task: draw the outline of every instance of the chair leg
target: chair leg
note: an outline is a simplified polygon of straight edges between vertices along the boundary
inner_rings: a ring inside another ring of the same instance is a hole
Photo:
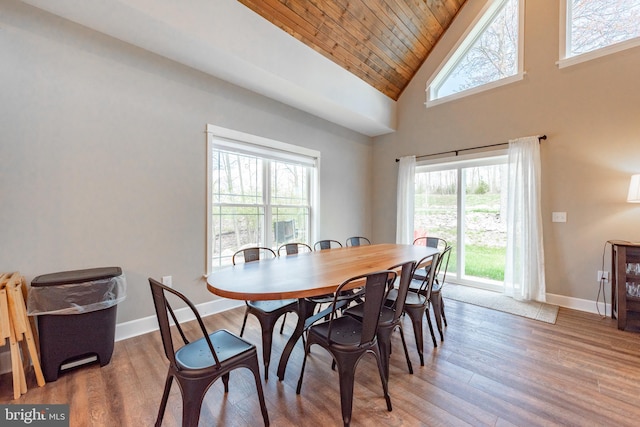
[[[243,321],[240,333],[240,337],[242,337],[245,329],[246,324],[249,311],[249,310],[248,306],[245,310]]]
[[[303,361],[299,378],[296,390],[296,394],[300,395],[303,378],[304,373],[306,365],[307,357],[310,351],[310,345],[308,339],[306,344],[305,344]]]
[[[398,324],[402,343],[406,360],[407,362],[408,370],[410,374],[413,374],[413,370],[407,347],[406,342],[404,335],[403,328],[401,324]]]
[[[423,341],[422,318],[424,314],[424,307],[417,308],[413,308],[405,307],[405,311],[409,316],[412,322],[413,326],[415,339],[420,361],[421,366],[424,366],[423,350],[424,346]],[[435,339],[432,333],[432,337],[434,342],[434,346],[437,346]]]
[[[337,365],[339,377],[340,390],[341,408],[344,426],[346,427],[350,425],[352,410],[354,383],[355,371],[355,367],[357,360],[357,355],[350,354],[346,355],[338,355],[337,360]],[[382,380],[385,381],[379,358],[378,360],[378,364]]]
[[[433,327],[429,313],[429,312],[428,308],[425,312],[426,317],[430,332],[434,347],[437,347],[437,343]]]
[[[445,313],[444,304],[444,300],[442,297],[442,295],[439,295],[440,300],[441,312],[442,317],[445,327],[448,326],[446,317]]]
[[[379,328],[377,334],[377,339],[381,362],[381,366],[386,380],[388,381],[389,375],[389,370],[391,350],[391,333],[393,330],[393,328],[385,327]]]
[[[382,369],[382,360],[381,355],[377,347],[373,347],[372,351],[374,355],[377,360],[380,376],[383,388],[383,391],[387,406],[387,411],[392,411],[392,406],[390,396],[388,390],[388,383],[387,378],[384,377]],[[354,369],[355,372],[355,366]]]
[[[441,341],[443,341],[442,319],[441,315],[442,311],[440,304],[441,299],[439,294],[431,299],[431,304],[433,308],[433,312],[436,323],[437,328],[440,336]],[[427,316],[429,311],[427,310]]]
[[[262,332],[262,345],[263,361],[265,372],[265,381],[268,380],[268,376],[270,360],[272,343],[272,337],[273,331],[277,318],[273,317],[258,317],[259,321],[260,320]]]
[[[182,423],[182,427],[197,427],[199,421],[202,403],[203,399],[210,384],[209,379],[203,380],[192,380],[182,379],[178,378],[181,388],[183,400]]]
[[[161,426],[167,403],[173,379],[173,375],[169,372],[166,379],[163,394],[160,405],[155,425],[157,427]]]
[[[225,393],[228,393],[229,391],[229,380],[230,374],[228,373],[222,375],[222,379]]]
[[[283,334],[283,330],[286,322],[287,313],[285,313],[283,317],[283,319],[280,330],[280,334]]]
[[[252,372],[254,376],[255,381],[260,405],[264,423],[265,427],[269,427],[269,419],[266,405],[263,390],[262,384],[260,379],[259,366],[257,356],[257,352],[254,357],[250,360],[249,364],[249,368]]]

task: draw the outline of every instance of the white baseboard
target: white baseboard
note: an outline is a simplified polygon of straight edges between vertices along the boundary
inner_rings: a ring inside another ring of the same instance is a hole
[[[611,304],[607,302],[606,307],[602,301],[598,301],[588,300],[547,293],[546,296],[546,303],[552,304],[571,309],[603,315],[606,313],[611,317]]]
[[[141,335],[158,330],[157,317],[155,315],[117,324],[115,330],[115,341],[119,341]],[[244,305],[243,301],[232,300],[222,298],[215,300],[200,304],[196,306],[201,316],[203,317],[222,312]],[[11,372],[11,356],[9,351],[4,351],[0,353],[0,374]],[[189,308],[185,307],[175,311],[176,316],[180,322],[193,320],[195,317]]]

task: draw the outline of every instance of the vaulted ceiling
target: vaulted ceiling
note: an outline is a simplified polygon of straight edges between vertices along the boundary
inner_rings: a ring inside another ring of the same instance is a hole
[[[237,0],[253,11],[358,77],[392,99],[397,99],[456,15],[466,0]]]

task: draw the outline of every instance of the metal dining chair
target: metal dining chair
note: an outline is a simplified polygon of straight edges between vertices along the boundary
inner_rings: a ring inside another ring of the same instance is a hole
[[[413,375],[413,370],[405,340],[401,319],[409,287],[416,264],[415,260],[389,267],[389,270],[401,270],[399,283],[393,303],[388,306],[384,305],[381,310],[377,334],[378,343],[380,350],[382,363],[385,375],[388,381],[389,375],[389,362],[391,351],[391,335],[395,329],[399,329],[404,352],[409,373]],[[345,310],[343,314],[351,316],[361,321],[364,313],[364,304],[362,303]],[[388,284],[387,296],[394,288],[395,280]]]
[[[321,240],[316,242],[314,245],[314,250],[319,251],[317,250],[322,250],[334,248],[339,248],[343,247],[342,243],[336,240],[326,239],[325,240]]]
[[[209,333],[206,328],[195,306],[181,293],[160,283],[149,277],[150,285],[165,354],[169,361],[169,365],[163,393],[155,425],[161,426],[172,383],[175,377],[182,395],[182,427],[197,427],[204,397],[210,387],[218,378],[222,378],[226,394],[229,390],[229,377],[232,370],[240,368],[247,368],[253,373],[265,427],[270,425],[260,377],[256,346],[224,329]],[[187,305],[194,315],[199,327],[199,339],[189,341],[176,317],[168,296]],[[182,344],[174,342],[169,315],[182,339]]]
[[[441,268],[439,270],[434,279],[434,283],[431,295],[431,303],[434,309],[434,315],[438,329],[440,333],[441,339],[443,339],[442,328],[442,323],[447,326],[446,316],[444,310],[444,301],[442,297],[442,288],[444,285],[451,251],[449,251],[445,257],[441,256],[441,264],[444,263],[444,271],[442,275],[442,279],[440,279]],[[413,244],[441,249],[442,256],[445,250],[451,247],[445,239],[434,237],[419,237],[414,240]],[[426,275],[425,269],[421,269],[416,272],[416,278],[423,279]]]
[[[421,366],[424,366],[423,347],[424,349],[423,336],[422,318],[426,315],[427,322],[429,327],[434,347],[438,347],[429,313],[429,299],[433,283],[435,268],[428,269],[427,277],[423,279],[416,279],[413,274],[405,300],[404,311],[410,318],[412,322],[416,344]],[[439,253],[435,253],[419,260],[416,265],[417,269],[429,264],[433,266],[437,264],[439,257]],[[385,305],[389,306],[395,304],[400,294],[393,288],[387,295]]]
[[[347,238],[346,242],[346,246],[348,247],[353,246],[370,245],[371,243],[369,239],[365,237],[359,236],[355,236]]]
[[[311,252],[312,248],[305,243],[301,243],[297,242],[295,243],[287,243],[280,246],[277,251],[278,256],[281,256],[284,250],[287,255],[292,255],[297,254],[301,252]]]
[[[337,288],[329,320],[312,326],[307,331],[307,338],[305,346],[305,353],[301,371],[297,386],[296,393],[300,395],[305,367],[311,346],[315,344],[319,345],[330,353],[337,365],[340,386],[341,406],[342,416],[344,425],[349,426],[351,419],[356,365],[365,353],[372,353],[376,359],[388,411],[392,410],[391,400],[388,391],[387,380],[385,375],[377,340],[377,335],[380,313],[386,291],[388,280],[395,280],[397,273],[389,270],[382,271],[354,277],[345,281]],[[364,298],[363,316],[361,322],[350,316],[338,316],[338,297],[344,288],[352,288],[355,283],[361,283],[364,279],[364,284],[359,284],[359,292]]]
[[[298,313],[298,303],[297,299],[288,299],[286,300],[245,301],[246,307],[240,334],[242,338],[245,328],[248,315],[251,314],[257,318],[261,326],[262,336],[262,344],[263,360],[265,371],[265,380],[268,380],[268,373],[271,355],[272,337],[275,324],[280,317],[284,315],[283,324],[281,328],[281,334],[286,320],[286,313],[291,312]],[[259,262],[265,255],[274,258],[278,255],[272,249],[264,247],[252,247],[239,250],[232,256],[232,262],[235,266],[241,257],[246,262]]]

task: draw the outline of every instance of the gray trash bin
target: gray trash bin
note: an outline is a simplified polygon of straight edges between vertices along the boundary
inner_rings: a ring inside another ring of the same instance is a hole
[[[56,381],[64,365],[76,366],[96,360],[103,366],[109,363],[113,352],[114,344],[117,304],[126,298],[126,281],[120,267],[105,267],[48,274],[39,276],[33,279],[28,297],[28,314],[37,316],[42,371],[47,382]]]

